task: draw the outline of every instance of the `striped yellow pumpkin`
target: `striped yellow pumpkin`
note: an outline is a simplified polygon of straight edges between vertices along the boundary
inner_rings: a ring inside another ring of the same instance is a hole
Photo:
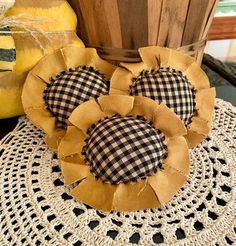
[[[73,45],[79,47],[84,47],[84,45],[74,32],[69,32],[67,33],[53,34],[49,37],[51,41],[49,41],[41,35],[37,35],[39,41],[43,44],[44,52],[40,48],[34,38],[28,34],[13,34],[16,50],[16,61],[14,69],[12,72],[8,72],[3,76],[0,75],[0,105],[4,105],[4,107],[0,107],[0,118],[6,118],[23,114],[23,109],[21,101],[21,93],[23,84],[27,74],[44,55],[67,45]],[[39,22],[35,26],[46,32],[59,32],[64,30],[69,31],[76,31],[77,20],[76,15],[66,0],[42,0],[38,1],[34,0],[16,0],[15,5],[7,11],[6,15],[9,16],[21,14],[45,18],[46,22],[45,23]]]
[[[14,40],[12,36],[9,28],[3,28],[5,29],[0,29],[0,73],[11,71],[14,69],[16,61],[16,55],[15,44]]]

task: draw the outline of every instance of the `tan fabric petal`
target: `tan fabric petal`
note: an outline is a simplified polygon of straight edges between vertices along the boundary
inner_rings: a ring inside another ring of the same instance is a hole
[[[160,130],[168,137],[179,136],[184,135],[188,132],[187,131],[184,125],[184,124],[181,120],[172,110],[168,108],[165,104],[161,103],[157,108],[154,113],[154,121],[153,123],[155,128],[159,129]]]
[[[96,68],[102,73],[109,79],[116,68],[117,67],[101,59],[97,54],[96,49],[90,48],[81,48],[70,46],[62,49],[62,51],[66,65],[67,65],[67,69],[85,65],[88,66],[92,66]]]
[[[130,96],[116,95],[112,95],[108,96],[102,96],[98,98],[98,102],[101,107],[102,111],[107,115],[111,115],[118,114],[124,117],[125,116],[130,113],[131,109],[132,111],[134,101],[134,97]]]
[[[51,116],[50,112],[45,109],[47,108],[40,107],[39,108],[35,108],[25,109],[25,112],[27,115],[36,126],[40,128],[46,133],[50,135],[53,134],[56,127],[56,120],[55,118]]]
[[[198,117],[192,117],[192,121],[188,127],[188,130],[191,130],[203,135],[207,136],[210,130],[209,126],[208,125],[208,121],[204,119],[202,119]]]
[[[34,107],[44,107],[45,103],[43,99],[43,91],[45,90],[46,86],[45,82],[41,79],[30,72],[25,82],[22,94],[22,103],[24,108],[26,109]]]
[[[97,54],[95,49],[91,48],[79,48],[74,46],[70,46],[61,49],[67,69],[72,68],[73,68],[84,65],[86,66],[90,65],[93,61],[94,58]]]
[[[205,139],[209,133],[211,129],[211,121],[208,121],[204,119],[198,117],[194,117],[193,116],[192,121],[188,127],[188,131],[186,136],[185,136],[189,146],[189,148],[191,148],[195,147]]]
[[[134,183],[124,184],[119,184],[114,194],[113,206],[113,210],[122,211],[132,211],[150,208],[155,208],[160,207],[160,204],[155,193],[152,188],[147,181],[148,180],[141,180],[139,181]]]
[[[148,69],[148,68],[145,63],[141,62],[139,63],[121,63],[120,66],[123,67],[132,73],[132,76],[135,77],[139,75],[142,71]]]
[[[187,77],[190,82],[195,88],[197,90],[209,88],[209,81],[207,76],[204,72],[196,62],[193,62],[184,73]]]
[[[145,117],[147,121],[153,122],[153,118],[155,110],[157,109],[158,105],[155,101],[149,98],[140,96],[135,96],[134,99],[134,105],[132,110],[130,113],[130,115],[136,116],[140,116],[140,115]]]
[[[55,129],[51,135],[46,135],[45,139],[44,139],[46,144],[52,151],[57,152],[58,150],[58,145],[60,144],[61,140],[64,136],[66,131],[63,129],[57,128],[59,129]]]
[[[168,150],[168,156],[166,160],[164,161],[163,165],[164,169],[166,166],[169,166],[177,170],[182,174],[186,176],[189,174],[189,167],[190,159],[188,147],[185,137],[179,136],[177,137],[168,138],[166,141]]]
[[[177,51],[173,49],[171,49],[170,56],[168,64],[168,66],[175,68],[175,69],[183,72],[186,71],[189,66],[195,62],[195,59],[192,57],[184,54],[179,51]]]
[[[95,67],[109,79],[110,79],[113,73],[117,67],[114,65],[102,59],[97,55],[96,55],[93,60],[93,63],[90,65]]]
[[[90,175],[90,173],[89,166],[85,165],[83,165],[62,161],[60,163],[61,168],[64,178],[66,184],[69,185],[77,181],[85,178]]]
[[[50,83],[50,78],[58,74],[63,71],[67,70],[67,67],[64,60],[64,57],[61,50],[57,50],[59,51],[54,52],[51,54],[44,56],[31,71],[31,73],[39,77],[45,81],[46,83]]]
[[[143,61],[147,66],[150,69],[159,69],[159,65],[161,67],[165,67],[169,66],[169,62],[171,51],[170,49],[157,46],[149,46],[151,47],[147,47],[141,48],[139,49],[139,53]]]
[[[65,130],[59,129],[61,128],[56,129],[56,119],[52,115],[47,109],[43,97],[43,93],[46,87],[46,83],[40,78],[36,75],[30,72],[26,80],[22,94],[22,101],[24,108],[25,112],[33,123],[40,128],[44,130],[47,134],[45,138],[45,142],[50,149],[56,152],[59,143],[61,139],[65,134]]]
[[[187,176],[182,175],[182,174],[172,167],[167,166],[163,169],[165,170],[158,171],[155,175],[148,178],[148,181],[151,186],[154,190],[161,204],[164,204],[168,202],[183,185],[187,179]]]
[[[101,182],[100,180],[95,180],[95,177],[91,175],[87,178],[81,181],[81,183],[75,188],[71,191],[71,195],[78,199],[84,203],[92,207],[106,211],[111,211],[112,208],[113,196],[117,188],[117,186]]]
[[[117,92],[115,91],[117,90],[122,91],[127,95],[129,95],[130,86],[132,85],[132,75],[130,72],[123,68],[119,68],[119,66],[114,72],[111,79],[110,88],[110,94]]]
[[[106,116],[104,112],[102,112],[98,104],[95,100],[90,100],[80,105],[74,110],[69,118],[69,121],[74,125],[83,131],[84,134],[86,134],[87,130],[90,126]]]
[[[199,117],[206,120],[207,121],[211,121],[214,108],[216,92],[215,93],[215,88],[210,88],[206,89],[200,90],[196,92],[196,107],[197,113]]]
[[[77,128],[73,126],[69,126],[68,125],[66,134],[61,141],[61,142],[58,148],[58,154],[59,158],[64,158],[68,156],[76,154],[80,154],[82,159],[82,157],[81,153],[84,143],[85,136],[83,132]]]
[[[203,141],[206,137],[206,135],[201,134],[193,130],[188,130],[188,134],[185,137],[187,141],[189,148],[193,148],[195,147]]]
[[[110,95],[114,94],[123,95],[129,95],[129,92],[128,91],[124,91],[112,88],[110,88],[109,93]]]
[[[63,159],[63,161],[77,164],[79,163],[81,165],[87,165],[84,160],[83,155],[82,157],[81,153],[77,154],[75,154],[61,158],[62,161]]]

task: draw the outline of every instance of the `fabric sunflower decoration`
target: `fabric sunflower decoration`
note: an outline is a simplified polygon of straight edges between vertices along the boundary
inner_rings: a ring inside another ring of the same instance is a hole
[[[71,114],[69,118],[69,125],[66,133],[59,144],[58,151],[62,171],[66,184],[72,186],[71,194],[78,200],[95,208],[106,211],[132,211],[149,208],[156,208],[169,201],[187,179],[189,171],[189,159],[188,146],[184,137],[186,130],[184,124],[177,115],[164,104],[159,104],[153,100],[142,96],[111,95],[100,97],[96,100],[90,100],[79,105]]]
[[[183,54],[175,50],[156,46],[154,47],[139,48],[139,53],[143,62],[137,63],[121,63],[112,76],[110,90],[110,94],[114,94],[138,96],[144,96],[152,99],[159,103],[163,102],[179,116],[187,128],[187,133],[186,138],[190,148],[194,147],[200,143],[210,132],[212,125],[212,115],[214,107],[215,89],[209,87],[209,82],[207,77],[192,57]]]
[[[81,48],[70,46],[68,46],[44,57],[38,63],[30,72],[25,83],[22,94],[22,101],[25,112],[34,124],[42,129],[47,135],[45,141],[49,147],[56,151],[61,138],[65,133],[67,125],[67,121],[72,111],[80,104],[92,99],[108,94],[109,90],[109,80],[115,68],[116,67],[103,60],[98,56],[95,49],[87,48]]]

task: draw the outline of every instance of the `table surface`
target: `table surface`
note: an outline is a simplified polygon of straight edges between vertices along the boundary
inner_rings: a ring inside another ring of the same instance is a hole
[[[5,119],[1,119],[0,122],[0,139],[2,139],[6,134],[14,129],[18,121],[18,117],[14,117],[14,118]]]

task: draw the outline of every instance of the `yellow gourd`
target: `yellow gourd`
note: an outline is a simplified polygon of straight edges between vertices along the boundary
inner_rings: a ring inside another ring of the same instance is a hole
[[[66,0],[16,0],[15,5],[7,11],[6,16],[10,16],[22,14],[26,14],[30,16],[38,17],[42,17],[49,20],[45,23],[37,23],[36,26],[44,30],[51,31],[71,30],[75,30],[77,25],[77,18],[75,13]]]
[[[72,45],[80,47],[84,47],[83,43],[77,36],[75,32],[77,23],[77,19],[73,10],[66,0],[42,0],[38,1],[34,0],[16,0],[15,5],[6,12],[6,16],[23,16],[30,19],[35,19],[35,21],[32,29],[43,31],[44,35],[41,34],[34,31],[33,36],[28,33],[18,33],[19,28],[12,28],[13,36],[16,49],[16,63],[12,72],[0,73],[0,118],[6,118],[23,114],[23,109],[21,101],[21,93],[23,84],[29,70],[33,68],[40,59],[45,55],[57,49],[67,45]]]
[[[15,43],[10,31],[10,28],[1,25],[2,21],[5,17],[5,12],[14,5],[15,1],[16,0],[6,0],[4,1],[0,1],[0,73],[4,73],[8,71],[12,71],[13,70],[15,66],[16,58]]]
[[[0,28],[0,73],[4,73],[8,71],[12,71],[15,67],[16,61],[16,54],[15,43],[13,38],[10,32],[10,29],[8,28]]]

